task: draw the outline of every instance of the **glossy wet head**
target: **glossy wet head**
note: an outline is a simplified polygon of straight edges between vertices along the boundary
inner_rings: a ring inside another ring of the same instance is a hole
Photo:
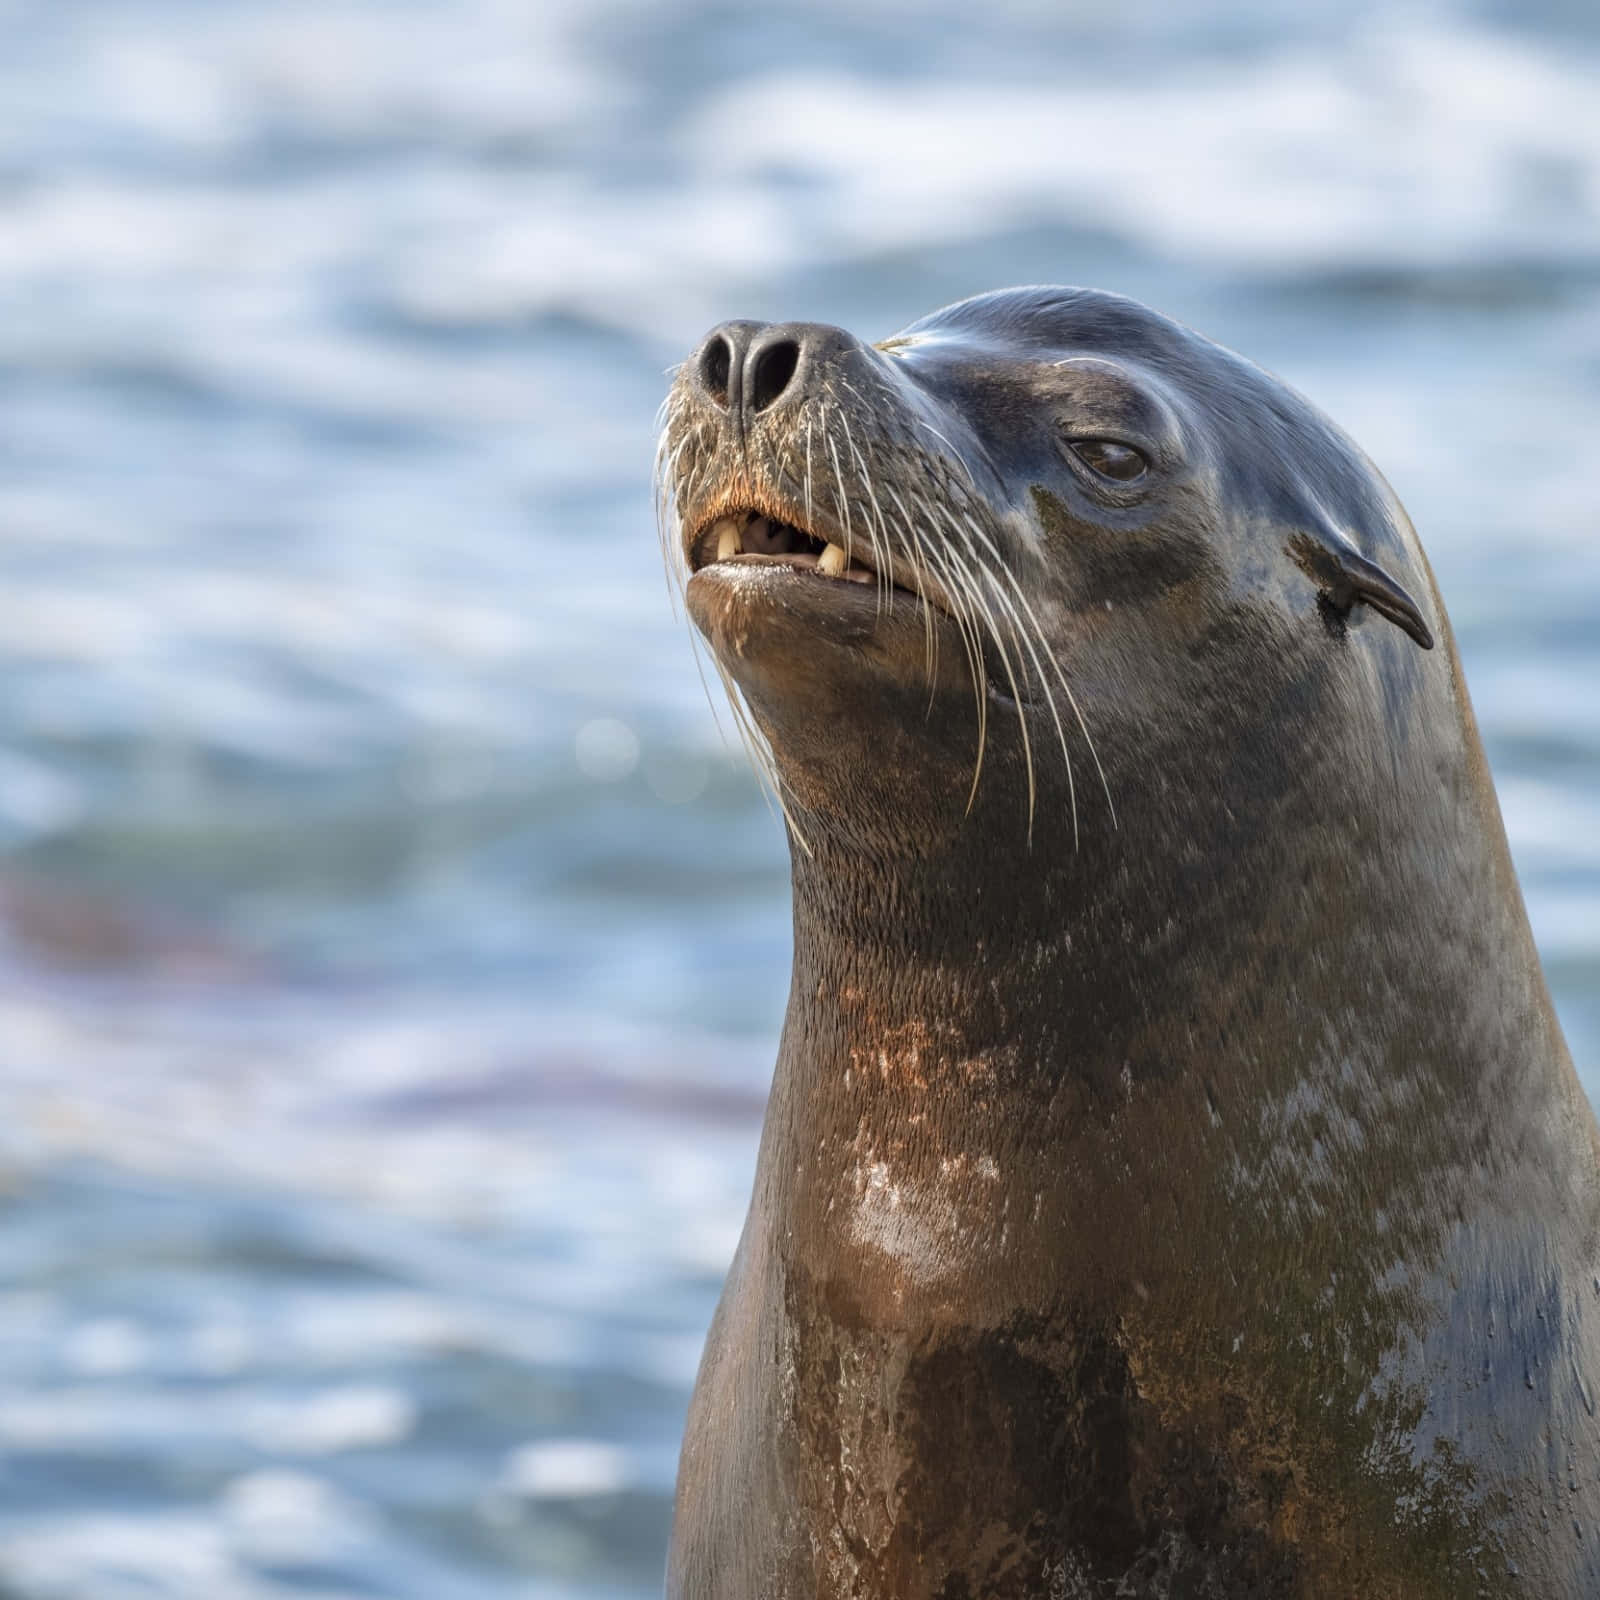
[[[1424,583],[1410,525],[1367,460],[1311,405],[1251,364],[1137,303],[1091,290],[1033,289],[998,292],[948,308],[874,347],[835,327],[734,322],[714,329],[681,368],[668,403],[661,462],[676,558],[688,575],[689,611],[765,737],[785,792],[816,813],[873,811],[909,788],[942,818],[960,818],[984,769],[1022,796],[1021,818],[1112,810],[1107,756],[1122,764],[1186,701],[1204,703],[1211,678],[1233,685],[1349,644],[1350,630],[1395,624],[1420,645],[1432,640],[1406,585]]]

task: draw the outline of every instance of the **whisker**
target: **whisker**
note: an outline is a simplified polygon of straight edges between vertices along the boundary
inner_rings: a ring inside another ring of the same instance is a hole
[[[918,597],[922,607],[925,639],[925,664],[929,682],[931,708],[936,685],[935,681],[937,662],[937,635],[932,605],[928,598],[922,578],[921,563],[917,556],[925,553],[916,537],[912,517],[891,484],[886,487],[886,492],[894,501],[902,516],[902,541],[910,556],[909,565],[916,580]]]
[[[666,456],[666,448],[670,438],[670,424],[673,413],[669,412],[667,422],[662,425],[653,468],[654,508],[658,539],[662,553],[664,578],[675,618],[682,619],[681,595],[684,580],[682,558],[675,537],[678,525],[673,487],[678,459],[688,440],[681,441],[669,460]]]
[[[994,575],[955,520],[954,514],[946,511],[942,520],[954,540],[965,549],[973,573],[983,579],[994,600],[1005,613],[1011,635],[1028,653],[1041,680],[1041,687],[1061,746],[1067,773],[1076,831],[1075,791],[1069,749],[1033,639],[1021,621],[1005,590],[998,585]],[[990,622],[991,636],[998,649],[1004,650],[1004,640],[986,591],[986,613]],[[1020,712],[1025,722],[1024,703],[1013,677],[1012,684]],[[984,540],[992,554],[994,547]]]
[[[839,519],[843,523],[844,549],[847,561],[852,552],[853,533],[849,510],[848,497],[844,489],[843,476],[833,438],[824,425],[824,439],[834,470],[835,501]]]
[[[876,517],[876,530],[869,519],[877,581],[879,611],[892,610],[894,588],[891,544],[883,511],[870,470],[849,429],[847,415],[841,410],[841,419],[851,451],[860,469],[870,508]],[[839,384],[857,399],[864,415],[872,414],[864,399],[849,378],[841,376]],[[932,624],[925,619],[925,629]],[[925,601],[919,586],[919,597]]]
[[[1046,649],[1053,669],[1084,738],[1099,777],[1113,828],[1117,826],[1115,809],[1108,781],[1080,706],[1059,663]],[[989,549],[997,568],[1010,586],[1028,617],[1041,643],[1046,639],[1044,629],[1016,577],[1005,564],[992,544],[969,515],[964,514],[967,524]]]
[[[722,663],[713,655],[713,664],[722,684],[743,745],[756,774],[763,797],[770,808],[775,805],[789,831],[807,855],[813,852],[786,798],[786,791],[769,742],[759,729],[738,686]]]
[[[963,574],[952,560],[953,553],[948,547],[915,538],[913,518],[892,486],[888,491],[904,517],[908,542],[938,573],[944,593],[958,626],[971,677],[979,726],[973,778],[967,804],[969,813],[975,799],[987,746],[988,711],[987,696],[987,673],[982,651],[983,632],[973,612],[974,599],[982,606],[982,597],[973,593]],[[930,677],[930,710],[937,685]]]
[[[1022,742],[1028,782],[1028,830],[1030,841],[1036,809],[1037,791],[1032,742],[1028,725],[1025,702],[1018,685],[1016,671],[987,594],[972,578],[972,572],[956,562],[954,567],[966,581],[967,600],[982,613],[988,635],[996,650],[1003,670],[1012,690],[1012,698],[1017,707],[1019,732]],[[943,523],[953,534],[958,531],[947,513],[936,510],[918,495],[916,502],[928,512],[930,522],[936,525]],[[953,542],[945,549],[951,555],[960,552],[960,546]],[[973,565],[981,568],[974,558]]]
[[[805,425],[805,464],[804,487],[804,509],[808,528],[814,525],[812,477],[812,423],[808,415]]]
[[[876,526],[871,515],[865,518],[873,553],[873,564],[876,577],[876,594],[879,613],[892,609],[893,586],[886,540],[880,541],[879,531],[883,524],[883,516],[870,472],[860,451],[856,448],[845,413],[840,410],[840,420],[845,432],[847,443],[861,473],[869,510],[876,516]]]
[[[982,634],[971,612],[967,588],[962,575],[953,568],[946,552],[930,545],[922,552],[938,570],[947,600],[951,607],[967,659],[979,725],[973,772],[966,808],[969,815],[975,801],[987,749],[988,717],[986,664],[982,652]],[[930,712],[937,685],[930,681]]]
[[[913,415],[910,421],[932,434],[947,447],[955,461],[959,464],[969,483],[975,486],[976,480],[961,452],[948,437],[921,418]]]

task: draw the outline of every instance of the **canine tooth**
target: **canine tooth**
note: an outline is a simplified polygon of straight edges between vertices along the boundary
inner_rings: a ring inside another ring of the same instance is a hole
[[[825,575],[838,577],[845,572],[849,564],[849,559],[843,549],[837,545],[828,543],[818,559],[817,570]]]
[[[723,518],[715,525],[717,560],[722,561],[740,553],[742,549],[741,531],[737,522],[731,518]]]

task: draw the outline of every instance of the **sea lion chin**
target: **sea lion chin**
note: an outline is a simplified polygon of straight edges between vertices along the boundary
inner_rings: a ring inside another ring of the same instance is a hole
[[[1039,288],[989,294],[939,312],[877,346],[817,325],[723,324],[681,368],[666,406],[660,461],[669,549],[792,833],[794,976],[749,1217],[706,1348],[683,1449],[668,1587],[680,1597],[1585,1596],[1600,1593],[1600,1139],[1548,1002],[1444,610],[1411,523],[1374,466],[1321,412],[1256,366],[1133,302],[1090,290]]]

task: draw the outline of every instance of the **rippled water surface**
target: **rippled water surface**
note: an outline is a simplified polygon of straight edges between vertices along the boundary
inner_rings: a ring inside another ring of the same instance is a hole
[[[655,555],[648,474],[664,370],[724,315],[821,318],[879,337],[946,300],[1010,282],[1083,281],[1141,296],[1279,371],[1345,423],[1394,481],[1425,538],[1453,616],[1547,971],[1588,1088],[1600,1085],[1600,25],[1592,6],[1535,5],[905,6],[894,0],[760,7],[498,0],[0,0],[0,1538],[0,1594],[34,1600],[645,1596],[658,1588],[677,1436],[703,1330],[739,1226],[787,976],[787,872],[779,829],[713,723]]]

